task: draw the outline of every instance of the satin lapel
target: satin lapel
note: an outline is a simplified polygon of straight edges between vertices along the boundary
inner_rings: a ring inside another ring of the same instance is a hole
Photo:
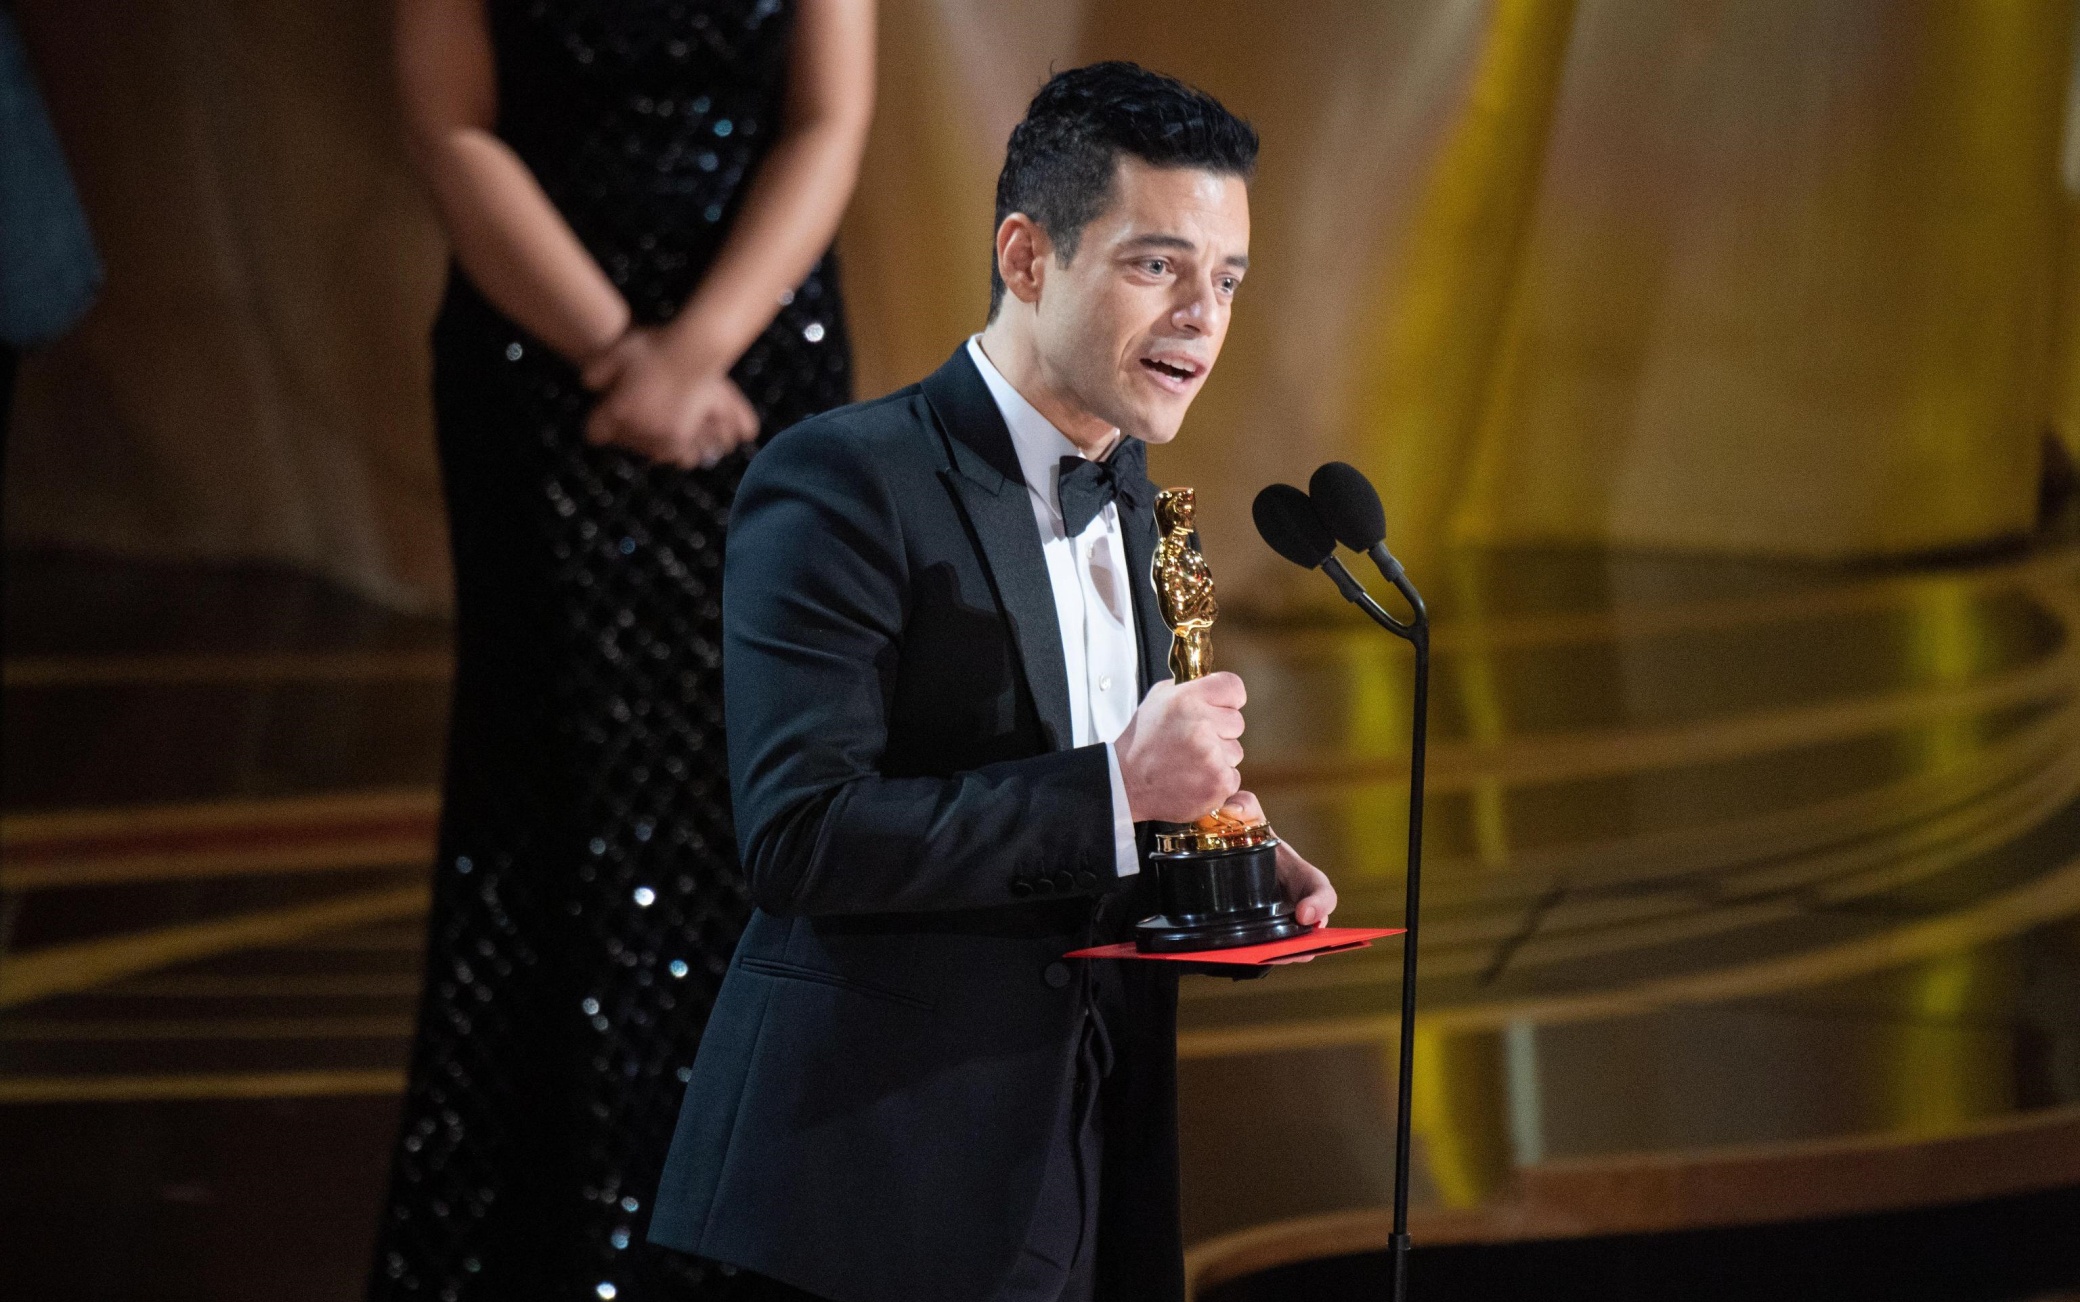
[[[952,463],[942,474],[965,510],[1014,638],[1037,713],[1056,750],[1068,748],[1073,740],[1066,667],[1054,596],[1036,521],[1008,430],[964,347],[921,386],[941,426]]]
[[[1138,511],[1121,513],[1122,538],[1133,583],[1134,606],[1137,624],[1141,672],[1140,690],[1143,697],[1155,683],[1169,678],[1168,659],[1171,642],[1170,630],[1162,621],[1153,586],[1152,566],[1156,534],[1152,505]],[[1152,502],[1154,491],[1152,487],[1145,498]]]

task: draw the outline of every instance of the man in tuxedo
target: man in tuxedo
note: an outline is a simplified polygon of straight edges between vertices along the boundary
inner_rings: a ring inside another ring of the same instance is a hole
[[[1183,1297],[1175,1095],[1175,977],[1165,964],[1065,960],[1066,952],[1120,938],[1156,907],[1138,824],[1259,809],[1238,783],[1244,686],[1230,673],[1173,685],[1149,572],[1156,534],[1144,447],[1171,439],[1218,356],[1246,263],[1255,132],[1208,95],[1126,63],[1065,71],[1044,85],[1011,137],[999,187],[989,323],[921,383],[781,433],[751,464],[733,510],[724,593],[724,666],[734,811],[755,907],[701,1044],[649,1231],[652,1241],[738,1268],[753,1296],[863,1302],[1166,1302]],[[1336,900],[1326,876],[1283,847],[1279,875],[1302,923],[1325,921]]]

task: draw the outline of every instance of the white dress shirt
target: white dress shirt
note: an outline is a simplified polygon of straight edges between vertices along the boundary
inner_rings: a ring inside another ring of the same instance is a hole
[[[1061,457],[1084,454],[1004,378],[984,352],[977,335],[966,345],[1010,432],[1034,512],[1054,598],[1067,674],[1074,747],[1104,743],[1111,781],[1116,873],[1122,877],[1139,872],[1132,820],[1114,742],[1125,729],[1137,705],[1139,655],[1131,583],[1116,503],[1107,503],[1079,535],[1066,535],[1058,492]]]

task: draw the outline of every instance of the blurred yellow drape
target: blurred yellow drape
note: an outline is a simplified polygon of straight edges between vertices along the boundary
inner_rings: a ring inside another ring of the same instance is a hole
[[[2073,6],[2065,3],[1934,0],[1921,4],[1582,5],[1575,26],[1532,228],[1481,423],[1470,484],[1454,508],[1454,534],[1483,542],[1559,541],[1826,556],[1939,548],[2027,530],[2034,518],[2041,442],[2050,418],[2060,200],[2057,165]]]
[[[1341,456],[1381,482],[1398,551],[1421,567],[1451,544],[1548,542],[1825,558],[1918,552],[2019,533],[2033,522],[2043,434],[2059,426],[2080,446],[2080,324],[2080,258],[2060,255],[2079,227],[2060,176],[2075,10],[2069,0],[1621,4],[1613,0],[1444,0],[1394,5],[1210,0],[1181,23],[1167,4],[1117,0],[1101,5],[1051,5],[1050,53],[1064,62],[1128,56],[1205,86],[1258,123],[1265,144],[1254,203],[1253,268],[1222,364],[1177,444],[1155,456],[1156,476],[1202,486],[1202,521],[1225,594],[1261,610],[1312,597],[1253,540],[1246,507],[1257,486]],[[884,385],[915,377],[980,322],[972,264],[986,255],[988,188],[1018,94],[976,66],[1040,75],[950,35],[1031,6],[904,0],[886,7],[883,37],[896,94],[884,101],[875,137],[889,157],[945,135],[948,112],[967,132],[932,177],[962,195],[919,196],[918,162],[870,171],[847,242],[848,274],[877,292],[855,296],[866,374]]]
[[[1913,552],[1998,538],[2029,527],[2046,432],[2080,451],[2080,150],[2072,138],[2074,0],[1678,0],[1647,4],[1602,0],[1200,0],[882,0],[880,107],[860,188],[841,240],[863,397],[920,377],[982,322],[993,184],[1005,137],[1049,68],[1125,56],[1204,85],[1257,122],[1265,145],[1253,198],[1254,261],[1225,357],[1177,443],[1154,458],[1158,478],[1200,486],[1205,540],[1228,601],[1258,611],[1329,599],[1256,543],[1247,507],[1258,486],[1343,457],[1381,482],[1394,545],[1422,578],[1455,543],[1559,543],[1826,558]],[[439,284],[439,242],[398,153],[380,11],[350,4],[132,0],[89,21],[58,0],[17,4],[111,271],[108,295],[77,336],[26,365],[6,487],[9,538],[165,554],[263,557],[321,569],[388,600],[437,601],[444,570],[425,393],[425,329]]]

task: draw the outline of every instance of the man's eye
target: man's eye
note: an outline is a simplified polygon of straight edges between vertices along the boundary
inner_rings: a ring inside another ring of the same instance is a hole
[[[1143,270],[1152,275],[1162,275],[1167,269],[1167,261],[1159,258],[1144,259],[1142,264]]]
[[[1239,287],[1239,281],[1234,278],[1223,278],[1220,282],[1220,286],[1223,292],[1231,295],[1236,292]]]

